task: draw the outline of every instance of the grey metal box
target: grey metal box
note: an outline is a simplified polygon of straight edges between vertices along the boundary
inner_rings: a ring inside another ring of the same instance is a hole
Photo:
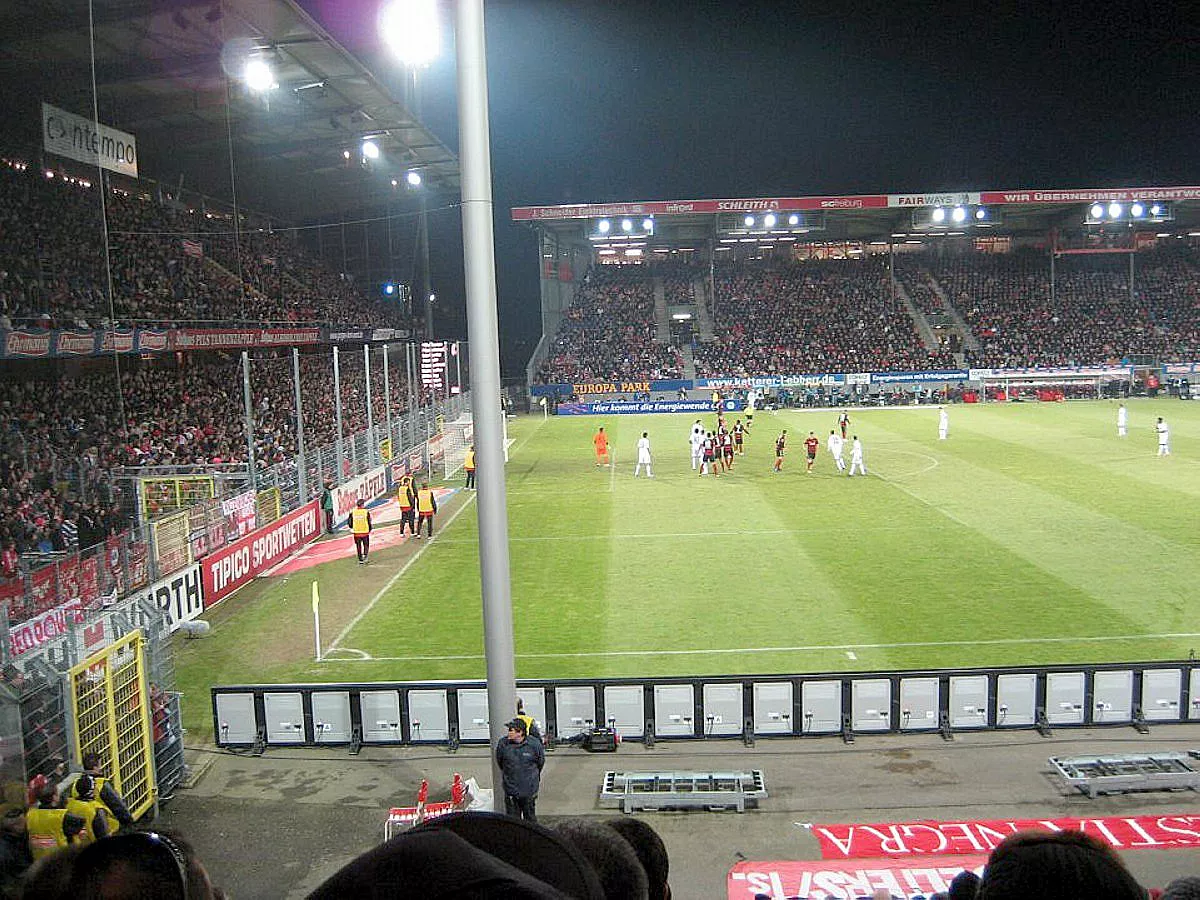
[[[1052,725],[1068,725],[1083,724],[1085,717],[1084,701],[1085,697],[1085,674],[1081,672],[1056,672],[1046,674],[1046,719]]]
[[[568,738],[589,730],[594,726],[596,717],[596,700],[594,690],[591,686],[563,686],[555,688],[555,697],[557,732],[559,738]]]
[[[622,737],[639,738],[643,737],[645,732],[645,714],[644,689],[642,685],[607,685],[603,690],[605,721],[602,726],[615,728]]]
[[[359,699],[364,743],[389,743],[401,741],[403,736],[401,728],[400,697],[398,690],[372,690],[360,692]]]
[[[1182,670],[1176,669],[1148,669],[1143,671],[1142,680],[1141,704],[1143,717],[1146,721],[1178,721],[1181,717],[1180,701],[1182,684]]]
[[[997,677],[996,722],[997,727],[1012,726],[1032,726],[1036,720],[1037,698],[1037,675],[1033,673],[1022,673],[1018,674],[1002,674]]]
[[[280,692],[278,693],[264,693],[264,712],[267,729],[267,744],[303,744],[305,739],[303,708],[303,698],[301,692]]]
[[[936,730],[939,725],[939,679],[935,677],[913,677],[900,679],[900,729],[906,731],[917,731]]]
[[[449,736],[449,724],[447,691],[443,689],[430,689],[409,690],[407,697],[409,718],[410,742],[445,741]]]
[[[984,675],[969,675],[965,676],[951,676],[949,688],[949,717],[951,726],[956,729],[982,728],[989,724],[988,708],[989,692],[988,677]]]
[[[842,727],[842,713],[843,693],[841,681],[824,680],[822,681],[804,681],[801,690],[801,721],[799,725],[802,734],[839,733]]]
[[[855,732],[874,732],[887,731],[891,726],[891,682],[887,679],[856,679],[851,682],[852,727]]]
[[[217,738],[219,744],[252,744],[256,741],[257,725],[255,716],[254,695],[250,693],[218,693],[216,697],[217,723],[218,731]]]
[[[752,689],[754,733],[760,735],[783,734],[791,734],[793,729],[792,721],[794,688],[793,682],[755,682]]]
[[[313,723],[313,735],[314,743],[349,743],[352,738],[350,699],[348,691],[316,691],[311,696]]]
[[[459,737],[463,741],[476,741],[491,742],[487,688],[462,688],[457,691],[457,705]],[[503,721],[511,721],[510,716]]]
[[[723,684],[705,684],[702,688],[702,701],[704,716],[701,726],[704,736],[725,736],[741,734],[743,729],[743,689],[741,684]]]
[[[656,736],[665,737],[688,737],[696,734],[694,689],[692,684],[654,685],[654,723]]]
[[[1093,674],[1092,689],[1092,722],[1097,724],[1114,723],[1128,723],[1132,721],[1133,692],[1133,672],[1128,670],[1098,671]]]

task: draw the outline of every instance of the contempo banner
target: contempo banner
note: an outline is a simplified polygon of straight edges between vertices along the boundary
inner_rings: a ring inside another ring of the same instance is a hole
[[[714,410],[710,401],[649,401],[641,402],[615,401],[613,402],[579,403],[560,403],[557,408],[557,415],[564,416],[604,415],[637,415],[663,413],[710,413]],[[722,409],[730,412],[739,410],[739,404],[734,401],[727,400],[721,402]]]
[[[207,609],[229,596],[252,579],[319,535],[322,527],[319,503],[314,500],[293,512],[202,559],[200,563],[202,573],[204,594],[204,608]]]

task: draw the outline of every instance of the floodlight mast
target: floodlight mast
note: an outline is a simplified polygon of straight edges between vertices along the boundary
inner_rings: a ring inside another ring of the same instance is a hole
[[[392,0],[382,8],[379,19],[379,30],[384,40],[406,69],[406,103],[419,120],[421,113],[418,71],[432,62],[438,56],[441,40],[438,15],[437,0]],[[429,266],[429,243],[426,193],[420,194],[420,210],[418,222],[422,278],[422,297],[425,301],[425,340],[433,340],[433,306],[428,300],[432,293]],[[414,184],[410,177],[409,184],[415,189],[420,187],[420,181]]]
[[[483,0],[457,0],[457,86],[460,133],[461,190],[468,330],[472,356],[470,379],[475,428],[475,445],[479,481],[477,494],[481,585],[490,730],[494,741],[505,735],[505,724],[514,713],[516,697],[514,643],[507,524],[498,335],[484,15]],[[494,788],[499,791],[503,780],[493,755],[492,770]]]

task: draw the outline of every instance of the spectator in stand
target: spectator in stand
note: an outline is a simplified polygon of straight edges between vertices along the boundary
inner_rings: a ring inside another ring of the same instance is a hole
[[[1145,900],[1147,894],[1110,847],[1095,838],[1078,831],[1057,832],[1035,831],[1018,832],[1005,839],[990,854],[976,896],[980,900],[1026,900],[1033,897],[1053,897],[1057,900]]]

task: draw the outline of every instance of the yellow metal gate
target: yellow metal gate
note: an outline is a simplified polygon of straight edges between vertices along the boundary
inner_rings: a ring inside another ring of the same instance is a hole
[[[139,818],[155,805],[157,798],[148,689],[144,668],[144,637],[137,629],[71,669],[69,673],[72,709],[75,725],[75,749],[79,758],[92,751],[99,755],[104,773],[110,778],[134,818]]]

